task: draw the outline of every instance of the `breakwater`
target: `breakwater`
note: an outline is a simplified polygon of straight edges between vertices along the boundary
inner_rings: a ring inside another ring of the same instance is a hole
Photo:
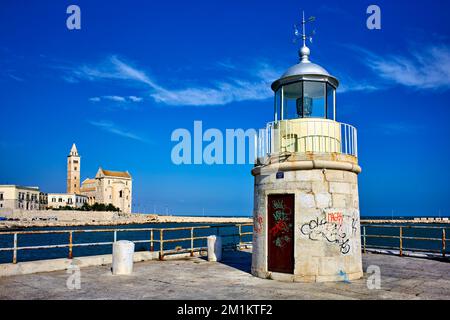
[[[0,230],[12,229],[62,227],[97,226],[142,225],[152,223],[208,223],[212,224],[233,223],[251,223],[252,219],[248,217],[216,217],[184,216],[180,215],[174,216],[168,215],[146,214],[134,213],[136,214],[126,214],[114,212],[103,212],[81,211],[70,210],[66,211],[42,210],[29,211],[21,210],[2,210],[0,216],[7,220],[0,221]]]

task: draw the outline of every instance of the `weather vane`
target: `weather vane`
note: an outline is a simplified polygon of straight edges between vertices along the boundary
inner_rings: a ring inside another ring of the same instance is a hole
[[[305,19],[305,15],[303,10],[302,15],[302,19],[301,23],[302,25],[302,29],[301,34],[298,29],[297,24],[294,24],[294,36],[293,42],[295,43],[300,39],[301,39],[303,43],[303,47],[300,51],[300,56],[301,54],[302,61],[308,61],[309,51],[309,50],[306,45],[306,40],[308,40],[312,43],[313,36],[315,35],[315,30],[314,30],[309,34],[306,33],[306,23],[312,22],[316,21],[314,16],[309,17],[306,21]]]

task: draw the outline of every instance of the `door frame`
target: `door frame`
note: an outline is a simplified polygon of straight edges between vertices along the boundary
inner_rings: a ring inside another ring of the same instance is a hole
[[[265,247],[265,268],[267,272],[274,273],[291,274],[295,274],[295,248],[296,230],[295,226],[296,204],[295,206],[296,198],[296,191],[289,192],[276,190],[266,190],[264,193],[264,202],[266,215],[265,231],[265,237],[264,241]],[[294,196],[294,207],[292,219],[293,223],[293,234],[292,257],[293,264],[292,269],[292,273],[285,273],[274,271],[270,271],[268,266],[269,264],[269,207],[269,203],[268,198],[272,195],[290,195]]]

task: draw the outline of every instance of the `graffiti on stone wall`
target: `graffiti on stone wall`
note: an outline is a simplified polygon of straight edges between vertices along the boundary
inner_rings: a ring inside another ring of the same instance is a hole
[[[351,248],[350,243],[350,236],[354,236],[356,234],[358,222],[358,218],[355,213],[351,218],[351,230],[346,231],[344,220],[348,216],[344,216],[342,212],[329,212],[323,217],[318,217],[302,225],[300,230],[302,234],[308,236],[309,240],[316,241],[325,240],[331,243],[338,245],[342,254],[346,254],[349,253]]]
[[[262,216],[258,214],[254,222],[254,232],[259,235],[260,234],[262,233],[263,223],[263,218]]]
[[[340,212],[331,212],[327,213],[327,221],[330,223],[335,223],[341,225],[342,225],[343,221],[343,214]]]
[[[352,234],[354,237],[357,233],[358,229],[358,225],[359,219],[358,214],[354,213],[353,212],[352,221]]]
[[[338,273],[338,276],[341,277],[344,283],[350,283],[350,281],[348,275],[344,270],[340,270]]]
[[[275,224],[269,231],[274,240],[273,240],[275,245],[280,248],[286,246],[284,245],[292,240],[289,235],[289,231],[292,227],[292,223],[290,221],[290,217],[289,217],[291,213],[289,208],[285,207],[283,200],[274,200],[272,204],[274,210],[273,216]]]

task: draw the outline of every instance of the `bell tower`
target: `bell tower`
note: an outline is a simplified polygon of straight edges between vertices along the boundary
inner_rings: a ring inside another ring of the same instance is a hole
[[[74,142],[71,149],[67,159],[67,193],[72,194],[80,194],[80,157],[77,150],[75,143]]]

